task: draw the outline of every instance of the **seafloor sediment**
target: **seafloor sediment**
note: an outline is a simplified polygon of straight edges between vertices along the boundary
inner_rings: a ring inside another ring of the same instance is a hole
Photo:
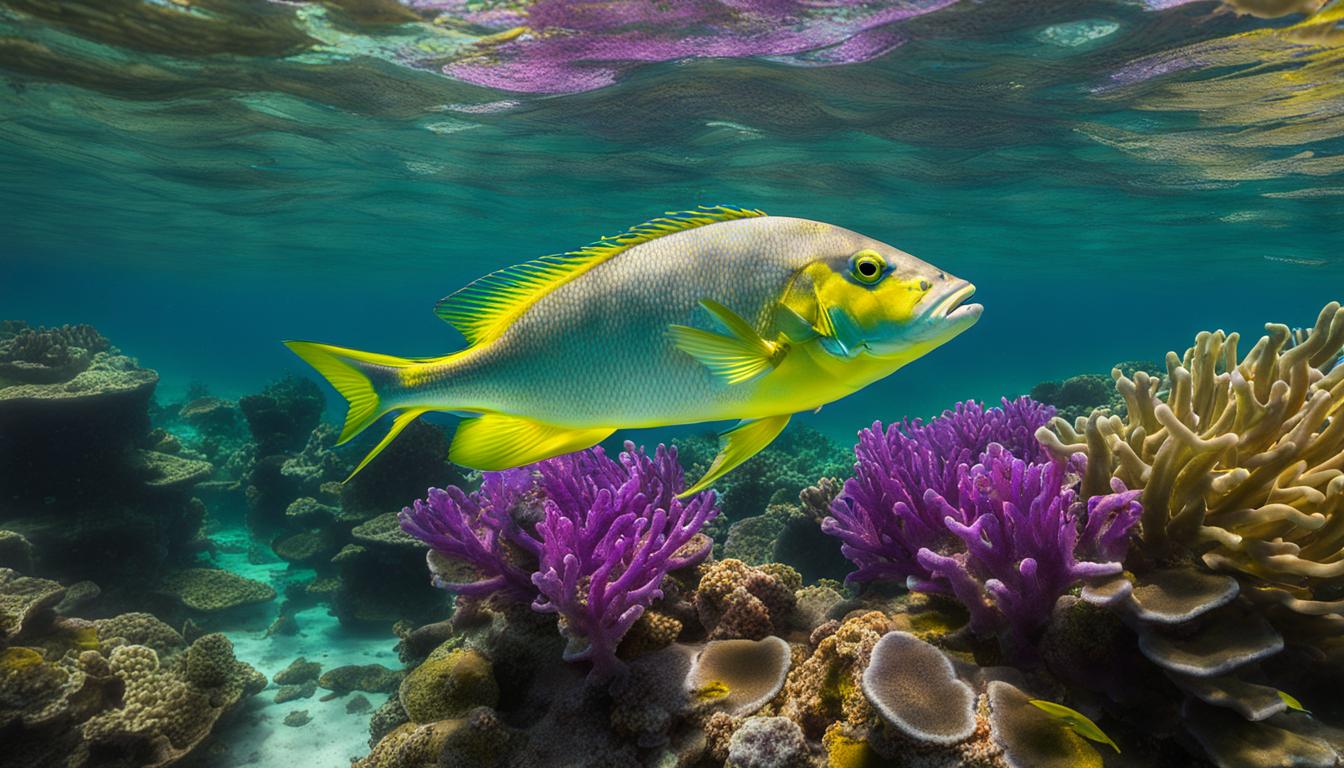
[[[668,447],[595,449],[504,472],[469,473],[448,463],[443,430],[417,423],[352,481],[342,484],[364,447],[336,448],[319,387],[291,377],[234,402],[197,387],[180,403],[155,398],[157,377],[89,327],[35,328],[9,320],[0,333],[0,767],[323,765],[398,768],[441,766],[1150,766],[1336,766],[1342,761],[1340,628],[1344,625],[1344,365],[1344,311],[1332,303],[1311,330],[1272,325],[1254,345],[1220,333],[1200,334],[1187,352],[1036,386],[1029,397],[957,405],[936,419],[868,427],[851,451],[814,432],[796,429],[703,495],[675,497],[715,453],[709,439]]]

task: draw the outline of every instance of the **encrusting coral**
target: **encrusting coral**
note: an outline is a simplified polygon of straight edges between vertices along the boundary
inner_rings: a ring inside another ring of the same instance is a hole
[[[217,721],[267,684],[265,678],[250,666],[235,659],[231,642],[221,634],[205,634],[188,645],[178,633],[149,614],[123,614],[91,622],[62,616],[48,609],[30,613],[6,645],[0,640],[0,731],[4,732],[0,763],[38,768],[91,768],[111,765],[166,766],[181,760],[208,737]],[[18,593],[13,580],[0,585],[0,594]]]

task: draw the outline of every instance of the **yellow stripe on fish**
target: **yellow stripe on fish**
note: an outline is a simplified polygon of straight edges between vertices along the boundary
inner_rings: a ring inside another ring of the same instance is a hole
[[[541,258],[491,273],[440,301],[434,311],[466,337],[466,349],[436,358],[402,358],[295,340],[286,344],[325,377],[351,403],[340,439],[344,443],[386,413],[399,413],[387,435],[361,463],[358,472],[408,424],[427,410],[465,414],[450,447],[449,459],[476,469],[503,469],[586,448],[620,429],[738,419],[739,423],[721,435],[721,450],[709,469],[685,494],[698,492],[769,444],[797,412],[818,408],[879,380],[975,324],[982,308],[966,303],[975,287],[896,248],[834,225],[726,205],[664,215],[575,251]]]

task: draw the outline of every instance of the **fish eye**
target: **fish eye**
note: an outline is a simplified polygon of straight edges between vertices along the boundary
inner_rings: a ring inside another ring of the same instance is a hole
[[[884,275],[886,268],[886,264],[882,256],[873,250],[865,249],[854,254],[851,258],[851,272],[855,279],[862,283],[869,284],[875,283]]]

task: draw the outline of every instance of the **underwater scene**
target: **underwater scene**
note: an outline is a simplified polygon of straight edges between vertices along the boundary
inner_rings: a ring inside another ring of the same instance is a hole
[[[1344,765],[1344,138],[1344,0],[0,0],[0,768],[1168,768],[1325,768]]]

